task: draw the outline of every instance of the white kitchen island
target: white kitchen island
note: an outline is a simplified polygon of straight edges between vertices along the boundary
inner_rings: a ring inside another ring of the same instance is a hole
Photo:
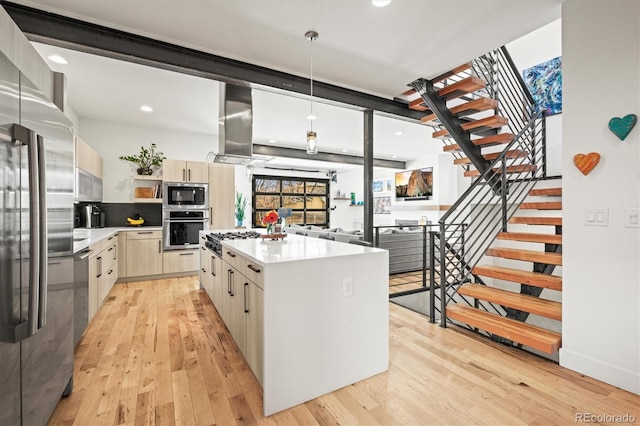
[[[388,290],[388,252],[384,250],[289,234],[284,241],[255,239],[222,241],[222,260],[207,248],[202,248],[202,278],[203,284],[263,388],[264,412],[267,416],[388,370],[389,361]]]

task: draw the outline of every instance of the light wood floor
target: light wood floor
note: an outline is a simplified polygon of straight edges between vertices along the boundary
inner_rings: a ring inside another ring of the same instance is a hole
[[[498,345],[467,332],[430,324],[420,315],[390,303],[390,370],[384,373],[266,418],[262,416],[261,390],[205,293],[197,288],[196,277],[116,284],[90,325],[76,352],[74,391],[70,397],[62,400],[50,420],[51,425],[148,424],[169,425],[298,424],[387,425],[574,424],[576,413],[620,415],[630,413],[640,422],[640,397],[564,369],[549,361],[524,352]]]
[[[422,271],[417,271],[413,272],[410,272],[395,274],[389,276],[389,294],[393,294],[406,291],[411,290],[422,288]],[[427,287],[429,287],[429,271],[427,271]]]

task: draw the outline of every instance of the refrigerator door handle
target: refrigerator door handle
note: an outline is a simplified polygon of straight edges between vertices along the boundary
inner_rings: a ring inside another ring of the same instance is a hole
[[[29,254],[29,298],[27,319],[28,329],[26,335],[22,334],[19,339],[23,339],[36,333],[38,329],[39,307],[40,274],[41,270],[40,249],[40,212],[39,165],[38,156],[37,137],[35,132],[21,125],[13,124],[13,139],[16,145],[23,145],[27,147],[28,180],[29,186],[29,237],[30,241]]]
[[[37,135],[38,168],[39,182],[39,215],[38,219],[40,223],[39,242],[39,280],[38,284],[39,298],[38,321],[38,330],[46,325],[47,311],[48,270],[48,245],[47,212],[47,199],[46,166],[45,143],[43,136]]]

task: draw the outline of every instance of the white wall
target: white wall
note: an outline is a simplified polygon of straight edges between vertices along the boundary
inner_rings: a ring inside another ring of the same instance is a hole
[[[563,72],[564,76],[563,149],[563,260],[563,347],[560,352],[561,365],[640,395],[640,240],[639,229],[624,227],[624,210],[632,207],[639,208],[640,128],[636,127],[625,141],[621,141],[607,129],[610,118],[640,113],[640,3],[636,0],[566,0],[563,4]],[[574,154],[600,152],[602,158],[597,167],[586,177],[572,164]],[[609,223],[608,227],[590,227],[583,224],[584,209],[609,209]]]
[[[181,132],[157,128],[143,127],[84,118],[80,118],[80,132],[75,133],[103,158],[103,202],[133,202],[133,189],[136,185],[130,178],[135,175],[135,169],[132,163],[119,159],[119,155],[131,155],[139,153],[141,146],[147,147],[152,143],[156,143],[158,150],[163,152],[166,158],[196,161],[205,161],[208,151],[217,152],[218,144],[217,137],[203,134]]]
[[[523,70],[557,57],[562,56],[562,29],[561,20],[557,20],[506,45],[508,50],[521,76]],[[547,117],[546,123],[547,129],[547,176],[562,176],[562,113],[551,116]]]

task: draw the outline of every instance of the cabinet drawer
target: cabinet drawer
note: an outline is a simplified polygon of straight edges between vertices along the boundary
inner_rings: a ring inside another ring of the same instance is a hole
[[[198,270],[200,258],[199,253],[200,249],[196,249],[192,250],[177,250],[163,253],[163,273],[176,273],[196,271]]]
[[[246,268],[246,258],[233,250],[223,246],[222,249],[222,255],[223,259],[241,273],[245,274],[244,273]]]
[[[250,259],[246,259],[246,266],[245,273],[246,277],[260,288],[263,289],[263,285],[264,269],[261,265],[254,261]]]
[[[140,231],[126,231],[128,241],[129,240],[152,239],[162,239],[162,230],[146,231],[142,230]]]

